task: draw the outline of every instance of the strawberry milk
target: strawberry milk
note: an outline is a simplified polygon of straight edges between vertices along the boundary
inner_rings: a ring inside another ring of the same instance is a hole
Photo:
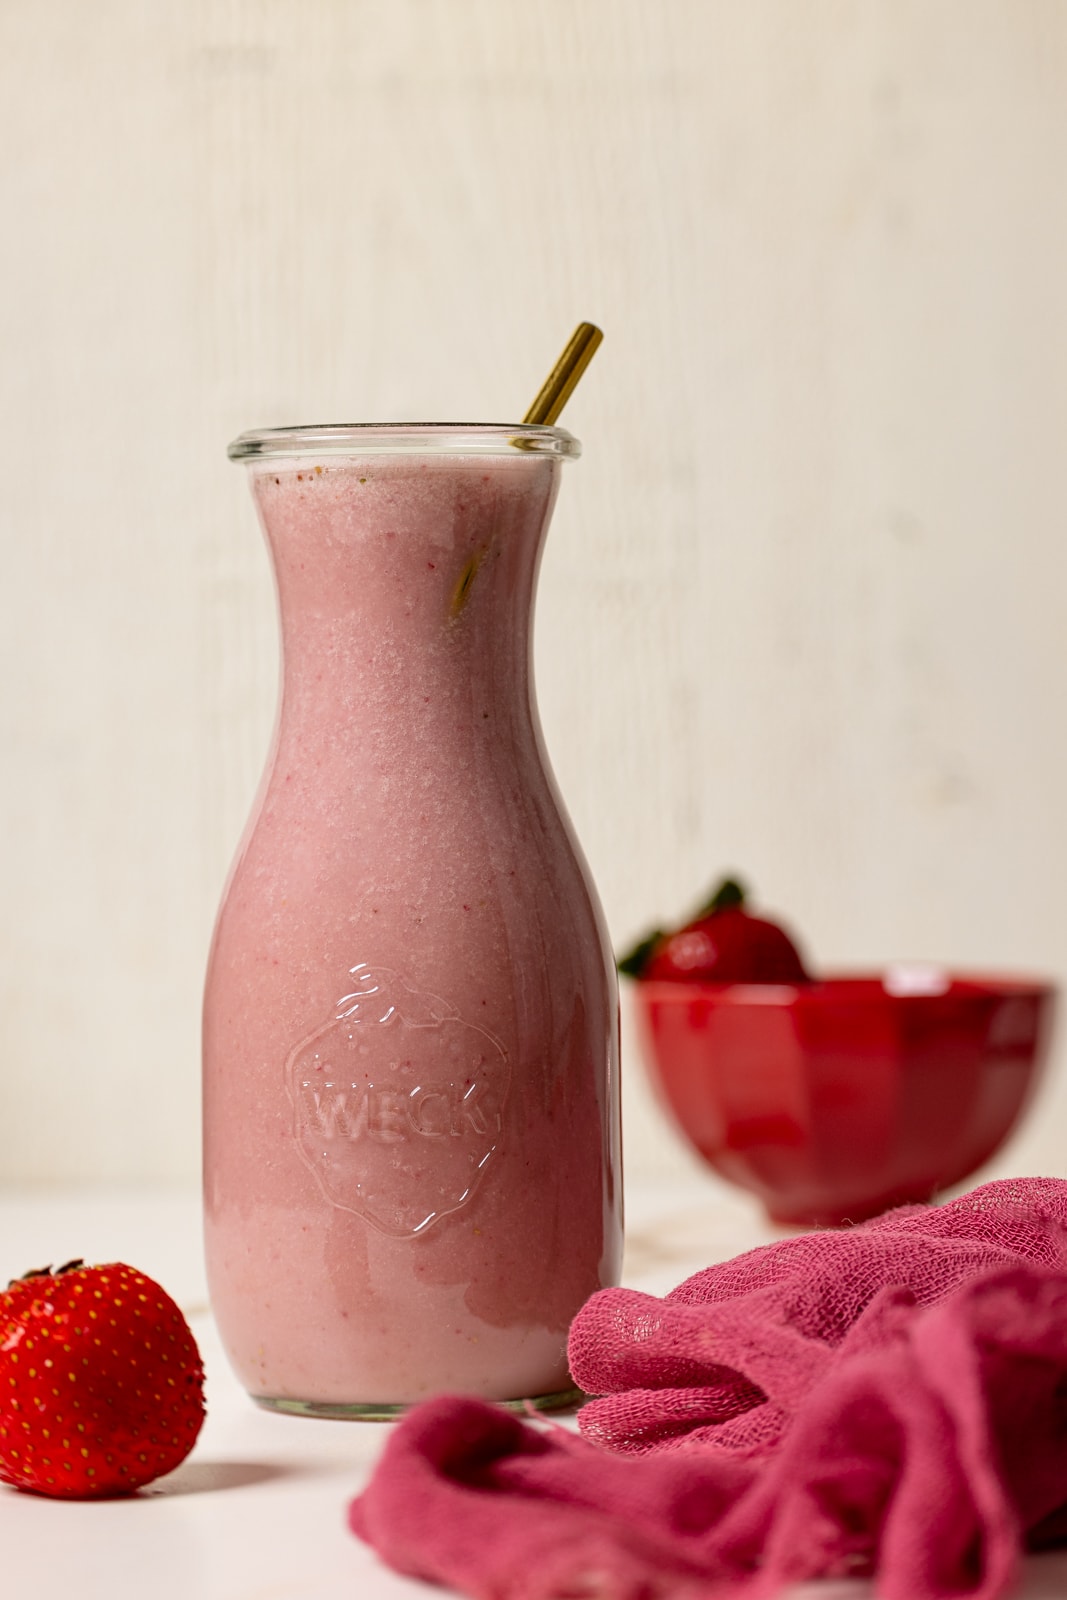
[[[269,767],[219,911],[207,982],[204,1023],[206,1232],[212,1304],[232,1364],[252,1395],[266,1405],[331,1415],[374,1415],[448,1389],[499,1399],[552,1398],[571,1387],[564,1352],[569,1321],[592,1291],[616,1281],[620,1244],[616,1005],[613,965],[594,891],[566,820],[542,746],[530,674],[530,620],[537,565],[562,463],[578,443],[557,428],[423,427],[303,429],[241,436],[230,455],[246,461],[277,576],[284,680]]]

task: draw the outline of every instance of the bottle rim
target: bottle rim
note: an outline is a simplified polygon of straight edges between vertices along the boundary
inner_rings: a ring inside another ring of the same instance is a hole
[[[562,460],[576,460],[581,454],[581,442],[566,430],[550,426],[502,423],[368,423],[360,424],[328,424],[251,430],[241,433],[226,449],[230,461],[249,463],[267,459],[331,456],[361,457],[368,455],[414,454],[445,455],[543,455]]]

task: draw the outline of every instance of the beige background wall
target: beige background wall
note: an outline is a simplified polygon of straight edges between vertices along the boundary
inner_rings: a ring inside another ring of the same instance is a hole
[[[4,474],[0,505],[0,1181],[192,1179],[198,1162],[198,990],[215,901],[259,771],[273,707],[276,650],[269,576],[241,474],[223,459],[226,441],[250,424],[439,416],[510,420],[520,414],[575,320],[595,317],[608,337],[567,416],[587,455],[567,476],[544,565],[536,653],[545,734],[618,943],[687,907],[724,866],[744,870],[825,965],[914,956],[1067,974],[1067,659],[1067,190],[1067,7],[1055,0],[199,0],[182,6],[136,0],[0,3],[0,442]],[[1067,1052],[1009,1163],[1067,1174]],[[627,1147],[632,1170],[666,1168],[679,1158],[631,1063]]]

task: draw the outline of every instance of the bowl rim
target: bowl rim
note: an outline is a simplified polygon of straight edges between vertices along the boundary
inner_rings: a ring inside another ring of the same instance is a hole
[[[1050,977],[969,969],[943,968],[949,986],[941,991],[901,993],[885,986],[890,966],[862,969],[829,969],[806,983],[718,982],[691,979],[635,978],[630,983],[642,1001],[680,1004],[697,998],[719,1004],[741,1006],[790,1006],[799,1004],[854,1003],[864,1000],[864,991],[875,987],[878,1003],[908,1006],[979,1000],[1018,998],[1056,999],[1060,983]]]

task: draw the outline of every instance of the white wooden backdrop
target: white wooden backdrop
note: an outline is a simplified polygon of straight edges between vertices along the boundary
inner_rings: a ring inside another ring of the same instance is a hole
[[[745,872],[825,965],[910,956],[1067,975],[1067,464],[1067,7],[1058,0],[164,0],[0,0],[0,536],[0,1181],[191,1179],[198,1164],[198,994],[215,901],[262,762],[276,687],[271,581],[243,482],[223,448],[241,427],[290,421],[517,417],[577,319],[599,320],[607,340],[566,415],[587,454],[567,475],[542,575],[536,654],[546,737],[618,942],[685,909],[723,867]],[[1067,1052],[1010,1161],[1067,1175]],[[626,1150],[635,1170],[682,1159],[647,1098],[631,1053]]]

